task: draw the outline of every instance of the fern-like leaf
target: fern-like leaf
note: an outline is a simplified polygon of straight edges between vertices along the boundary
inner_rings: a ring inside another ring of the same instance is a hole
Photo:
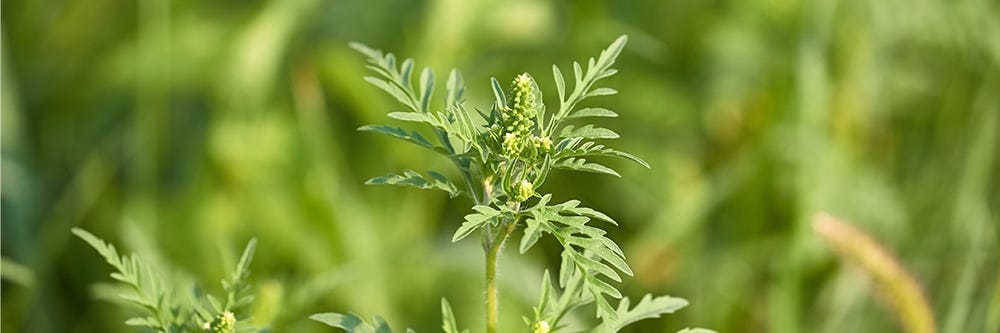
[[[125,256],[119,255],[115,247],[83,229],[75,228],[71,232],[92,246],[117,272],[109,274],[112,278],[121,282],[130,287],[130,292],[118,296],[144,310],[149,316],[132,318],[126,321],[126,325],[147,327],[161,331],[165,331],[171,328],[169,306],[165,306],[164,302],[167,298],[166,291],[162,288],[163,282],[159,280],[159,276],[151,271],[149,267],[139,259],[137,255]]]
[[[637,156],[610,148],[592,141],[586,141],[582,138],[568,138],[561,141],[556,145],[553,159],[560,160],[568,158],[600,156],[622,158],[634,162],[646,168],[650,168],[650,165],[645,161]]]
[[[601,325],[590,332],[595,333],[608,333],[617,332],[624,327],[640,320],[658,318],[663,314],[667,314],[672,313],[688,305],[687,301],[681,298],[666,296],[653,297],[647,293],[635,306],[630,308],[630,300],[626,297],[621,300],[615,312],[617,314],[613,320],[607,320]]]
[[[360,316],[351,313],[347,314],[333,313],[320,313],[311,315],[310,319],[323,323],[329,326],[342,329],[349,333],[392,333],[392,329],[384,319],[377,315],[373,316],[370,323],[365,321]],[[409,328],[405,332],[414,333]]]
[[[627,41],[627,37],[623,35],[614,41],[609,47],[602,51],[598,59],[590,58],[588,64],[586,72],[578,62],[573,62],[573,68],[575,83],[572,92],[566,95],[563,75],[557,66],[553,65],[553,73],[560,98],[560,106],[558,111],[552,115],[551,120],[543,130],[543,136],[550,136],[553,132],[570,114],[575,108],[578,103],[584,99],[591,97],[615,94],[615,90],[608,88],[593,88],[593,84],[599,80],[614,75],[618,71],[611,68]]]
[[[589,124],[576,128],[572,125],[568,125],[562,129],[558,137],[561,138],[573,138],[596,139],[616,139],[620,137],[619,134],[609,129],[597,127],[593,125]]]
[[[238,264],[236,268],[231,274],[230,279],[222,281],[223,288],[226,293],[226,303],[224,307],[224,311],[228,311],[237,312],[242,310],[253,301],[253,296],[250,292],[250,286],[248,279],[250,272],[250,267],[256,248],[256,239],[251,239],[246,246]]]
[[[477,205],[472,208],[476,213],[465,215],[465,222],[458,228],[453,236],[452,241],[456,242],[466,237],[476,230],[482,227],[487,223],[489,223],[504,212],[485,205]]]
[[[539,200],[539,204],[529,210],[531,217],[526,220],[525,236],[522,237],[521,252],[526,251],[535,243],[542,233],[552,234],[563,246],[563,266],[561,270],[561,285],[565,287],[564,277],[570,276],[569,270],[580,270],[583,281],[583,287],[592,295],[597,306],[597,315],[607,320],[616,318],[618,314],[605,297],[622,298],[621,293],[614,287],[603,280],[602,276],[615,281],[622,281],[618,271],[629,275],[633,274],[626,262],[623,252],[617,244],[605,236],[606,232],[602,229],[587,225],[592,217],[615,223],[604,214],[592,209],[579,206],[580,201],[574,200],[555,205],[546,205],[551,196],[545,195]]]
[[[408,131],[401,128],[384,125],[366,125],[357,129],[360,131],[368,131],[382,134],[426,148],[441,154],[447,155],[450,153],[442,147],[437,146],[433,144],[417,132],[415,131]]]
[[[620,173],[613,169],[604,165],[592,162],[588,162],[586,159],[580,158],[567,158],[550,164],[551,168],[595,173],[604,174],[621,177]]]
[[[461,193],[457,186],[441,174],[434,172],[428,172],[430,178],[426,177],[415,171],[411,170],[404,170],[403,174],[390,174],[383,176],[373,178],[367,181],[366,184],[375,185],[390,185],[416,187],[422,189],[433,189],[442,190],[449,193],[449,196],[453,198],[459,196]]]

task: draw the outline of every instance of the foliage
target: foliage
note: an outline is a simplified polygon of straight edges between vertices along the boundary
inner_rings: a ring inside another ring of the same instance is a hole
[[[120,255],[114,246],[82,229],[74,228],[72,232],[92,246],[117,271],[110,274],[111,278],[128,286],[128,291],[118,296],[144,312],[145,316],[135,317],[127,320],[125,324],[131,326],[145,327],[165,333],[202,332],[225,333],[258,331],[245,323],[247,316],[247,307],[253,300],[248,280],[251,264],[256,246],[256,239],[251,239],[244,251],[237,266],[229,278],[221,281],[226,298],[221,302],[213,296],[208,294],[184,295],[179,291],[197,289],[176,282],[164,279],[165,274],[144,262],[136,255]]]
[[[602,321],[593,332],[616,332],[630,323],[672,312],[687,305],[684,299],[646,295],[633,309],[620,291],[606,280],[623,281],[620,274],[633,275],[622,250],[603,229],[588,223],[593,219],[616,225],[612,218],[594,209],[580,206],[578,199],[551,205],[552,195],[538,193],[551,170],[560,169],[591,172],[620,176],[616,170],[590,160],[599,157],[618,157],[649,167],[645,161],[631,154],[607,147],[593,140],[620,138],[614,131],[591,124],[569,124],[571,120],[599,117],[618,117],[616,112],[603,108],[577,108],[578,103],[588,98],[616,94],[616,90],[597,86],[598,81],[618,73],[612,66],[626,44],[627,36],[620,36],[596,58],[589,58],[585,68],[578,62],[573,63],[572,90],[568,91],[562,72],[557,65],[552,66],[558,98],[558,109],[547,114],[541,89],[531,75],[524,73],[515,77],[509,90],[504,90],[497,79],[491,78],[493,101],[488,112],[471,112],[465,105],[463,79],[457,68],[451,71],[445,90],[443,110],[431,108],[435,80],[432,70],[424,67],[416,86],[412,81],[415,64],[413,58],[398,62],[395,56],[354,42],[351,47],[368,57],[368,68],[377,75],[364,78],[410,110],[388,113],[390,118],[424,125],[434,132],[437,142],[433,143],[415,131],[384,125],[367,125],[358,129],[381,134],[429,149],[449,159],[462,177],[463,190],[438,172],[428,172],[431,180],[412,170],[371,179],[366,184],[407,186],[447,191],[451,198],[463,194],[473,201],[472,211],[454,233],[452,241],[457,242],[479,230],[482,234],[487,263],[487,332],[496,332],[496,290],[493,286],[499,251],[514,229],[524,227],[519,250],[524,254],[547,233],[563,246],[559,286],[565,289],[553,310],[546,306],[551,290],[546,272],[541,304],[537,307],[535,321],[526,321],[532,330],[548,332],[563,329],[557,324],[565,312],[591,302],[596,303],[596,314]],[[376,315],[370,325],[354,314],[325,313],[314,315],[312,319],[352,332],[390,331],[386,322]],[[442,302],[446,333],[458,331],[449,304]],[[618,307],[612,306],[608,298],[621,299]]]
[[[358,78],[367,71],[347,41],[357,40],[421,60],[412,77],[415,83],[424,64],[437,74],[431,108],[440,111],[450,68],[459,67],[468,86],[463,95],[469,110],[490,112],[489,77],[496,75],[505,90],[513,74],[530,71],[544,92],[549,115],[558,107],[551,67],[554,62],[572,82],[572,59],[585,60],[624,32],[630,41],[613,66],[619,73],[597,83],[620,94],[585,99],[577,109],[611,107],[620,117],[568,118],[567,123],[587,121],[620,134],[619,140],[593,140],[644,158],[654,170],[611,158],[587,158],[616,170],[625,178],[566,172],[551,172],[540,192],[553,194],[553,204],[576,199],[611,216],[623,226],[616,229],[595,220],[624,251],[635,276],[616,286],[636,304],[644,293],[684,296],[693,305],[662,320],[643,320],[623,328],[625,332],[673,332],[690,323],[724,332],[892,332],[901,323],[882,309],[885,291],[827,248],[809,226],[810,217],[821,210],[853,223],[894,254],[920,285],[941,333],[1000,332],[1000,296],[998,292],[1000,173],[998,165],[1000,86],[1000,2],[979,0],[707,1],[696,0],[558,1],[141,1],[4,1],[0,120],[2,332],[135,332],[149,329],[120,325],[128,313],[119,306],[95,306],[93,297],[121,304],[111,278],[94,285],[95,272],[105,271],[66,230],[78,225],[142,257],[147,264],[169,263],[170,279],[198,280],[222,301],[218,278],[227,277],[251,235],[264,247],[254,256],[252,321],[275,332],[321,333],[331,329],[303,316],[332,309],[381,315],[395,327],[431,332],[441,325],[436,300],[447,296],[462,326],[481,331],[482,277],[478,233],[454,245],[446,244],[473,205],[440,191],[365,187],[366,179],[411,169],[430,179],[427,170],[439,171],[465,192],[462,176],[428,148],[354,130],[364,124],[385,123],[415,131],[436,144],[435,132],[385,117],[385,112],[410,110]],[[501,328],[522,332],[521,314],[530,318],[543,268],[548,268],[557,287],[562,245],[547,233],[525,255],[516,255],[524,223],[509,241],[496,284],[503,289]],[[594,321],[594,304],[570,312],[562,322],[580,329]]]

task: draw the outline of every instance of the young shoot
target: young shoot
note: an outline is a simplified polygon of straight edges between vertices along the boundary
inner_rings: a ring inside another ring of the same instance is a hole
[[[354,43],[349,45],[368,58],[368,68],[375,74],[364,79],[387,93],[405,107],[405,111],[388,113],[391,119],[427,127],[434,135],[429,139],[414,130],[387,125],[365,125],[358,130],[378,133],[422,147],[451,161],[461,178],[452,181],[438,172],[406,170],[370,179],[366,184],[403,186],[446,191],[451,198],[462,196],[471,201],[471,211],[454,233],[452,240],[458,243],[474,233],[480,235],[485,257],[486,333],[498,333],[499,316],[497,274],[500,253],[507,239],[516,232],[523,233],[518,249],[523,254],[546,235],[563,247],[557,283],[552,283],[546,270],[541,286],[541,297],[532,317],[525,317],[525,331],[547,333],[569,330],[563,320],[569,312],[591,303],[596,305],[593,315],[600,321],[589,332],[616,332],[631,323],[673,312],[687,305],[687,301],[676,297],[644,295],[634,306],[613,284],[633,274],[620,247],[606,235],[604,228],[618,225],[611,217],[594,209],[585,207],[577,200],[555,203],[543,186],[549,173],[555,170],[583,171],[621,177],[619,172],[594,160],[606,157],[621,158],[649,168],[649,164],[634,155],[607,146],[600,141],[619,138],[619,133],[587,122],[604,117],[618,117],[617,113],[606,108],[577,106],[584,100],[617,93],[615,89],[599,86],[601,80],[617,74],[613,66],[628,38],[621,35],[595,58],[572,64],[571,87],[557,65],[552,67],[557,97],[557,104],[547,109],[540,86],[530,73],[514,74],[506,86],[494,77],[489,81],[494,101],[483,111],[465,105],[463,76],[455,68],[449,73],[444,90],[444,106],[433,110],[430,102],[436,89],[433,72],[425,66],[414,84],[415,63],[413,59],[398,60],[395,55]],[[324,313],[313,315],[311,319],[351,332],[390,332],[389,324],[376,315],[369,321],[355,314]],[[450,307],[443,299],[444,332],[459,333]]]

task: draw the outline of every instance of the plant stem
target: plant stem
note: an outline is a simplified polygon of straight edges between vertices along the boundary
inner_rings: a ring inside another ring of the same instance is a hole
[[[496,276],[499,254],[506,240],[516,227],[517,221],[515,220],[502,227],[488,247],[486,255],[486,300],[487,322],[487,333],[496,333],[499,319],[498,298],[498,291],[496,285]],[[486,234],[485,237],[489,238],[490,234]]]

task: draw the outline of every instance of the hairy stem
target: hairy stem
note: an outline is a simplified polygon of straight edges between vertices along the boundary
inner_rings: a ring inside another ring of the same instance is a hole
[[[493,239],[488,245],[486,256],[486,300],[487,322],[487,333],[496,333],[499,319],[498,298],[498,291],[496,285],[496,277],[499,255],[506,240],[516,227],[517,221],[514,220],[501,228]],[[485,237],[488,239],[491,235],[486,233]]]

